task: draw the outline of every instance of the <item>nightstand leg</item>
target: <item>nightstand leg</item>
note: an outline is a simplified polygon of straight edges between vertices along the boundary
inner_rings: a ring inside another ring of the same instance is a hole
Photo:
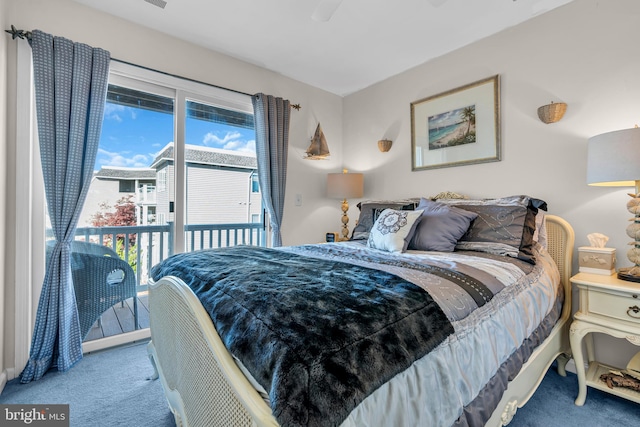
[[[582,340],[585,335],[581,328],[581,323],[578,321],[574,321],[571,326],[570,331],[570,344],[572,351],[574,360],[576,367],[576,371],[578,379],[579,392],[574,405],[581,406],[585,403],[587,390],[586,381],[586,377],[584,361],[582,350]]]
[[[589,363],[593,362],[595,360],[594,339],[593,334],[588,333],[584,338],[585,342],[587,357],[587,359]]]

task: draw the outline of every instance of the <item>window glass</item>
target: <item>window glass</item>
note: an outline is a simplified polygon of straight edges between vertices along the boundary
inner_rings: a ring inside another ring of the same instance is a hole
[[[148,223],[148,208],[143,207],[140,203],[148,203],[152,184],[156,179],[156,173],[152,164],[161,148],[171,143],[174,136],[173,99],[143,91],[111,84],[108,88],[100,144],[94,168],[94,175],[80,219],[77,227],[112,226],[122,226]],[[120,193],[135,193],[135,196],[128,198]],[[134,215],[125,215],[122,210]]]
[[[130,181],[120,180],[119,183],[119,192],[122,193],[131,193],[135,192],[135,181]]]
[[[230,234],[218,225],[251,223],[253,216],[261,211],[261,200],[259,192],[254,192],[254,184],[257,168],[255,149],[255,135],[253,127],[253,116],[249,114],[225,109],[201,102],[186,100],[185,150],[186,206],[185,226],[186,230],[185,250],[194,250],[211,246],[226,246],[238,244],[258,244],[256,232],[251,230]],[[208,229],[198,230],[192,227],[211,224]]]

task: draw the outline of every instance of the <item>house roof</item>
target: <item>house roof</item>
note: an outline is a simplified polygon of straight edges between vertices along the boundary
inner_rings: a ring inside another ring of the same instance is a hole
[[[255,156],[242,154],[238,152],[220,149],[190,145],[186,145],[185,154],[186,162],[191,163],[253,169],[257,169],[257,161]],[[172,143],[168,143],[155,158],[150,167],[156,169],[165,161],[173,161],[174,153],[174,147]]]
[[[136,180],[134,179],[152,180],[156,179],[156,170],[152,168],[124,168],[103,166],[100,170],[94,173],[94,178],[113,179],[119,179]]]

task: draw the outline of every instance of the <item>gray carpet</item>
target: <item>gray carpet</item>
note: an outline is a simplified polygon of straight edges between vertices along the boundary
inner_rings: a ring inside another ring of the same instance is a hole
[[[39,380],[28,384],[20,384],[17,379],[9,382],[0,396],[0,403],[56,404],[61,403],[70,404],[70,425],[81,427],[107,427],[116,426],[159,427],[175,426],[174,418],[167,405],[160,382],[147,380],[154,372],[146,352],[146,342],[142,342],[85,355],[81,361],[66,373],[51,370]]]
[[[167,406],[160,382],[146,379],[154,373],[146,354],[146,342],[130,345],[86,355],[76,366],[66,373],[50,372],[38,381],[23,385],[14,380],[8,383],[0,397],[0,403],[20,403],[43,404],[69,403],[71,426],[94,427],[109,426],[164,427],[175,426],[174,419]],[[560,377],[552,367],[536,393],[524,408],[519,409],[510,425],[516,427],[587,427],[598,426],[635,427],[640,425],[640,405],[592,389],[588,390],[586,404],[582,407],[576,407],[573,402],[577,394],[577,377],[569,372],[568,377]]]
[[[578,393],[578,383],[576,374],[568,372],[566,377],[559,376],[553,366],[550,368],[540,386],[528,403],[522,408],[518,410],[510,426],[523,427],[601,427],[609,426],[622,427],[640,427],[640,405],[592,388],[588,388],[586,401],[582,408],[573,404]]]

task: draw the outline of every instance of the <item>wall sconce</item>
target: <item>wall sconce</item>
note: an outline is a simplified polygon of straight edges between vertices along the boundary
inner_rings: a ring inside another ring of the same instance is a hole
[[[378,147],[381,152],[388,152],[390,149],[392,145],[392,141],[387,139],[383,139],[378,141]]]
[[[539,107],[537,111],[539,119],[546,124],[558,122],[564,115],[566,111],[567,105],[566,103],[555,103],[551,102],[551,104],[546,105]]]

